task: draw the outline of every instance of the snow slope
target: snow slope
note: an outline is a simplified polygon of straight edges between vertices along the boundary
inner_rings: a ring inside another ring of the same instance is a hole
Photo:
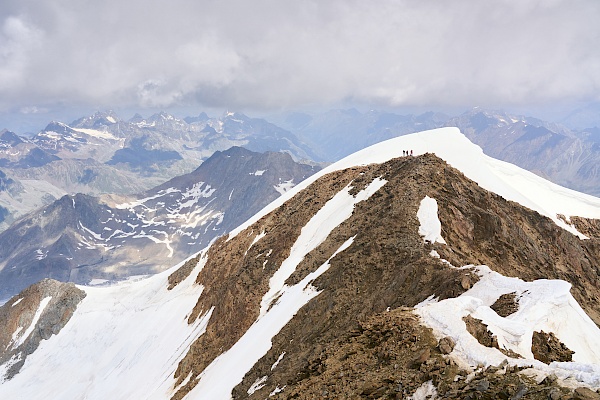
[[[88,294],[81,303],[70,321],[59,334],[41,342],[39,348],[28,357],[20,373],[10,380],[0,383],[0,399],[46,399],[49,395],[54,399],[164,399],[170,397],[173,384],[173,374],[190,343],[202,334],[210,317],[211,310],[189,326],[186,319],[204,288],[193,282],[203,265],[202,260],[189,277],[171,291],[167,291],[167,277],[177,266],[149,279],[123,282],[111,287],[79,287]],[[63,382],[56,377],[69,378]]]

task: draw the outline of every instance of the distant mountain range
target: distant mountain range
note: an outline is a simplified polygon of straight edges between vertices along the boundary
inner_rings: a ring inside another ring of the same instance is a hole
[[[92,195],[140,193],[179,175],[190,172],[216,151],[223,151],[232,146],[241,146],[253,151],[281,151],[289,153],[295,160],[311,160],[315,162],[332,162],[372,144],[401,135],[446,126],[457,126],[475,143],[481,146],[487,154],[520,166],[564,186],[595,195],[600,195],[600,127],[575,130],[534,118],[475,108],[456,117],[430,112],[417,115],[401,115],[383,111],[333,110],[318,114],[292,113],[276,119],[282,128],[265,120],[228,112],[217,118],[211,118],[206,113],[180,119],[163,112],[145,118],[138,114],[128,120],[122,120],[113,112],[98,112],[70,123],[52,122],[32,137],[23,137],[6,130],[0,131],[0,169],[13,183],[11,190],[0,189],[0,231],[4,230],[17,218],[68,193],[80,193]]]
[[[486,154],[515,164],[563,186],[594,195],[600,195],[600,128],[573,130],[559,124],[551,123],[534,118],[510,114],[503,112],[475,108],[456,117],[430,112],[419,115],[402,115],[378,111],[360,112],[354,109],[346,110],[334,110],[315,115],[293,113],[282,119],[281,124],[313,145],[321,158],[328,161],[334,161],[365,147],[396,136],[446,126],[456,126],[472,141],[483,148]]]
[[[248,117],[239,113],[226,113],[218,118],[209,118],[205,113],[193,118],[179,119],[163,112],[144,119],[138,115],[125,122],[112,112],[99,112],[94,115],[77,120],[68,125],[60,122],[52,122],[31,138],[22,137],[6,130],[0,131],[0,169],[12,180],[21,184],[21,189],[15,187],[12,192],[0,193],[0,205],[5,211],[4,223],[0,222],[0,230],[5,228],[16,218],[67,193],[80,193],[94,195],[106,193],[121,194],[138,193],[161,184],[169,179],[193,170],[216,151],[222,151],[234,146],[241,146],[256,152],[274,151],[288,153],[296,160],[308,160],[316,158],[311,149],[291,133],[264,120]]]
[[[445,125],[459,127],[469,139],[483,148],[485,153],[493,157],[512,163],[537,174],[563,186],[600,197],[600,132],[598,128],[579,131],[572,131],[563,126],[528,117],[510,115],[502,112],[494,112],[476,109],[468,113],[448,120]]]
[[[137,196],[106,196],[102,198],[82,194],[67,195],[52,203],[17,220],[0,235],[0,299],[7,298],[43,278],[51,278],[85,284],[95,284],[122,279],[129,276],[156,273],[204,248],[210,241],[236,227],[277,197],[317,171],[318,167],[296,163],[289,154],[272,152],[258,153],[237,146],[222,152],[218,151],[192,172],[175,178]],[[14,184],[0,176],[0,188]]]

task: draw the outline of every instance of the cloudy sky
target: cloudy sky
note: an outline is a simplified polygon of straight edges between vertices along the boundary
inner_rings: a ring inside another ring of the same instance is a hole
[[[600,0],[380,0],[376,1],[328,0],[169,0],[2,0],[0,7],[0,115],[37,118],[96,109],[136,110],[165,109],[229,109],[260,112],[351,104],[383,108],[390,107],[540,107],[600,101]]]

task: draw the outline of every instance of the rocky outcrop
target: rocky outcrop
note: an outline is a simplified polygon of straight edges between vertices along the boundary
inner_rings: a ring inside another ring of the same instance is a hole
[[[518,311],[519,305],[517,297],[515,292],[505,294],[501,295],[491,306],[492,310],[494,310],[499,316],[506,317]]]
[[[287,257],[303,226],[335,194],[349,184],[354,195],[378,178],[388,182],[371,197],[357,204],[351,217],[334,229],[326,240],[304,258],[286,282],[289,286],[298,282],[329,260],[342,243],[350,237],[354,238],[352,245],[331,259],[329,270],[312,283],[321,293],[299,311],[294,318],[273,338],[271,349],[250,371],[234,392],[234,398],[245,398],[251,392],[251,398],[262,398],[285,387],[283,398],[313,386],[321,392],[338,393],[322,387],[339,385],[340,375],[325,375],[330,344],[346,340],[373,316],[403,307],[411,307],[432,296],[439,299],[455,297],[467,290],[478,280],[469,269],[448,268],[448,263],[456,266],[485,264],[505,275],[531,280],[550,277],[572,282],[574,295],[592,318],[599,322],[598,279],[600,248],[595,239],[583,240],[560,228],[552,220],[482,189],[432,154],[417,157],[405,157],[369,167],[356,167],[326,175],[232,239],[220,238],[209,250],[207,261],[196,281],[206,288],[190,317],[190,323],[214,306],[214,310],[206,332],[194,343],[176,371],[177,385],[182,385],[172,399],[180,399],[199,382],[196,378],[216,357],[229,349],[258,318],[261,298],[269,288],[269,279]],[[426,195],[437,199],[443,236],[447,244],[425,242],[419,234],[416,216],[419,203]],[[523,397],[536,383],[524,381],[514,373],[509,379],[492,377],[477,387],[485,391],[499,383],[496,394]],[[396,377],[383,385],[383,372],[374,385],[356,387],[356,394],[365,397],[392,393],[398,386]],[[507,315],[518,308],[518,300],[508,295],[497,300],[498,313]],[[318,374],[323,385],[304,384]],[[430,355],[420,354],[425,360],[436,352],[437,341],[432,341]],[[408,387],[406,394],[424,381],[416,378]],[[374,342],[383,360],[387,358],[384,347]],[[406,373],[405,364],[401,364],[396,376]],[[519,358],[518,354],[505,351],[507,357]],[[465,398],[458,391],[450,398]],[[271,368],[283,353],[283,358],[275,368]],[[267,380],[257,385],[252,386],[266,376]],[[434,249],[440,258],[432,257]]]
[[[301,365],[295,367],[298,371],[297,375],[280,387],[281,391],[274,390],[267,384],[271,377],[249,395],[239,387],[233,393],[234,398],[312,399],[316,398],[333,399],[405,399],[426,387],[439,398],[450,399],[549,399],[551,394],[565,399],[576,398],[570,390],[558,386],[555,380],[549,379],[539,383],[523,374],[527,368],[511,367],[506,364],[478,369],[471,373],[461,370],[452,360],[441,353],[430,330],[424,327],[409,309],[400,308],[371,316],[330,344],[322,347],[314,357],[305,359]],[[274,369],[287,367],[286,354]],[[590,389],[586,393],[596,395]]]
[[[198,262],[198,257],[194,257],[184,262],[185,263],[168,276],[168,282],[169,284],[167,288],[168,290],[172,290],[176,286],[188,277],[192,271],[196,266]]]
[[[574,352],[567,348],[552,332],[548,333],[542,331],[538,332],[533,332],[532,343],[532,352],[535,359],[543,362],[549,364],[554,361],[561,362],[567,362],[572,361],[572,356]]]
[[[489,347],[499,348],[497,338],[487,329],[487,325],[483,324],[481,320],[475,318],[470,315],[462,318],[465,323],[467,331],[476,338],[478,342],[484,346]]]
[[[0,319],[3,323],[0,327],[0,365],[4,364],[4,376],[0,376],[0,379],[9,379],[19,372],[24,363],[27,356],[35,351],[42,340],[46,340],[55,335],[67,324],[79,304],[86,294],[71,283],[62,283],[54,280],[46,279],[36,284],[31,286],[0,307]]]

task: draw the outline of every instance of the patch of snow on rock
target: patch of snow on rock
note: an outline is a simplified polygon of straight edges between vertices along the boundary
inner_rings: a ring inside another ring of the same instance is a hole
[[[14,343],[13,348],[20,347],[34,330],[44,310],[52,298],[53,297],[49,296],[42,299],[30,324],[27,328],[24,333],[15,335],[13,337]]]
[[[437,242],[438,243],[446,244],[446,243],[441,234],[441,223],[438,217],[438,208],[437,201],[429,196],[425,196],[422,200],[417,215],[420,223],[419,230],[419,234],[424,237],[425,241],[433,243]]]
[[[20,298],[14,302],[11,306],[12,307],[13,307],[20,303],[24,298],[22,298],[24,297]]]
[[[369,186],[354,196],[349,193],[350,185],[343,189],[327,202],[309,221],[302,229],[300,235],[292,247],[289,255],[269,281],[269,291],[262,297],[260,315],[264,315],[274,300],[280,295],[280,291],[284,288],[284,282],[295,272],[296,268],[306,255],[324,241],[334,229],[352,215],[355,204],[367,199],[388,182],[379,178],[372,181]]]
[[[431,380],[422,384],[415,392],[412,396],[408,397],[408,400],[425,400],[429,399],[430,400],[435,399],[437,395],[437,391]]]
[[[329,262],[339,253],[343,251],[353,243],[354,238],[350,238],[340,246],[330,259],[314,271],[310,273],[300,282],[283,290],[276,303],[260,316],[236,343],[227,351],[219,356],[204,370],[196,387],[185,397],[190,400],[201,399],[226,399],[231,398],[231,392],[258,360],[268,352],[272,345],[272,339],[293,317],[301,308],[321,292],[312,287],[312,282],[328,270],[330,266]]]
[[[415,312],[422,317],[423,323],[433,329],[438,338],[449,336],[457,343],[452,354],[464,367],[498,365],[508,358],[510,364],[522,366],[531,366],[545,374],[552,373],[564,380],[571,378],[596,389],[600,388],[600,330],[584,311],[570,293],[571,285],[566,281],[541,279],[531,282],[526,282],[518,278],[505,277],[493,271],[486,266],[477,266],[480,280],[469,290],[458,297],[442,300],[438,302],[425,302],[418,305]],[[533,331],[551,332],[574,353],[572,362],[553,362],[548,365],[534,359],[531,349]],[[497,349],[483,346],[467,331],[463,317],[469,315],[480,319],[497,338],[499,347],[519,353],[524,359],[509,358]],[[519,306],[518,311],[506,317],[499,316],[491,307],[502,294],[516,292]]]
[[[265,386],[265,382],[267,381],[268,377],[269,376],[264,376],[262,377],[257,379],[251,386],[247,391],[248,395],[251,395],[258,390]]]
[[[293,183],[293,179],[290,179],[290,180],[282,182],[277,185],[274,186],[275,190],[280,194],[282,195],[294,187],[296,185]]]

